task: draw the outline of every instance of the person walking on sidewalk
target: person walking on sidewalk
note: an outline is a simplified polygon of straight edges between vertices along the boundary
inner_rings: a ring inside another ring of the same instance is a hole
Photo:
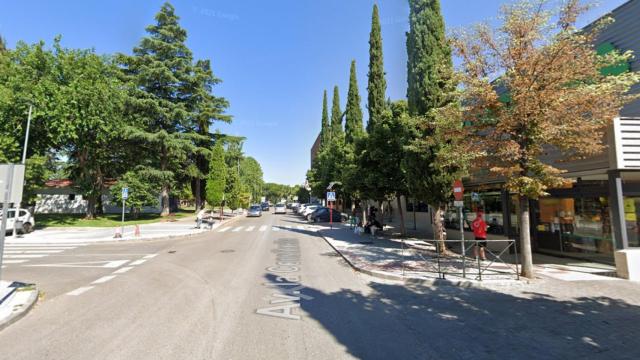
[[[483,214],[482,210],[478,210],[476,219],[471,223],[471,225],[475,238],[476,242],[476,246],[474,248],[474,253],[476,260],[479,255],[482,260],[486,260],[485,249],[487,245],[486,236],[487,238],[487,225],[483,218]]]
[[[196,228],[199,229],[200,229],[203,221],[206,214],[206,209],[204,208],[197,213],[196,218]]]

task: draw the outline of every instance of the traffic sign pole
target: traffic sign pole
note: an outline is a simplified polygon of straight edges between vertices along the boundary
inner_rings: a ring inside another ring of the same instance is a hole
[[[466,248],[464,232],[464,224],[463,213],[464,201],[463,203],[464,195],[464,189],[463,184],[461,180],[456,180],[453,185],[453,190],[455,201],[455,206],[458,207],[459,221],[461,241],[461,250],[463,262],[463,278],[466,277]]]
[[[123,187],[125,188],[122,188],[122,218],[121,233],[121,237],[124,237],[124,233],[125,213],[126,199],[127,201],[129,191],[127,187]]]

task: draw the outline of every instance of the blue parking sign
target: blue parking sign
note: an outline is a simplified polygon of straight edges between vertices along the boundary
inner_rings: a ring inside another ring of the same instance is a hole
[[[123,187],[125,188],[122,188],[122,199],[124,200],[128,199],[129,189],[127,187]]]

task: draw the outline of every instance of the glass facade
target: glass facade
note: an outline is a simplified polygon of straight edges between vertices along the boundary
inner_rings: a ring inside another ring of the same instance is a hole
[[[640,197],[624,197],[624,209],[625,213],[624,215],[626,227],[627,236],[628,236],[629,247],[640,247]]]
[[[575,197],[553,197],[543,198],[538,201],[538,205],[535,209],[535,239],[539,250],[545,250],[566,255],[578,255],[584,258],[591,258],[609,261],[613,259],[614,244],[611,230],[610,211],[607,196],[593,197],[589,196]]]

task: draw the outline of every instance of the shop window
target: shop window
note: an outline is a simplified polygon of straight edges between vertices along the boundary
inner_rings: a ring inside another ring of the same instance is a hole
[[[640,247],[640,223],[638,219],[640,218],[640,197],[624,197],[624,209],[625,213],[624,215],[629,245],[631,247]]]

